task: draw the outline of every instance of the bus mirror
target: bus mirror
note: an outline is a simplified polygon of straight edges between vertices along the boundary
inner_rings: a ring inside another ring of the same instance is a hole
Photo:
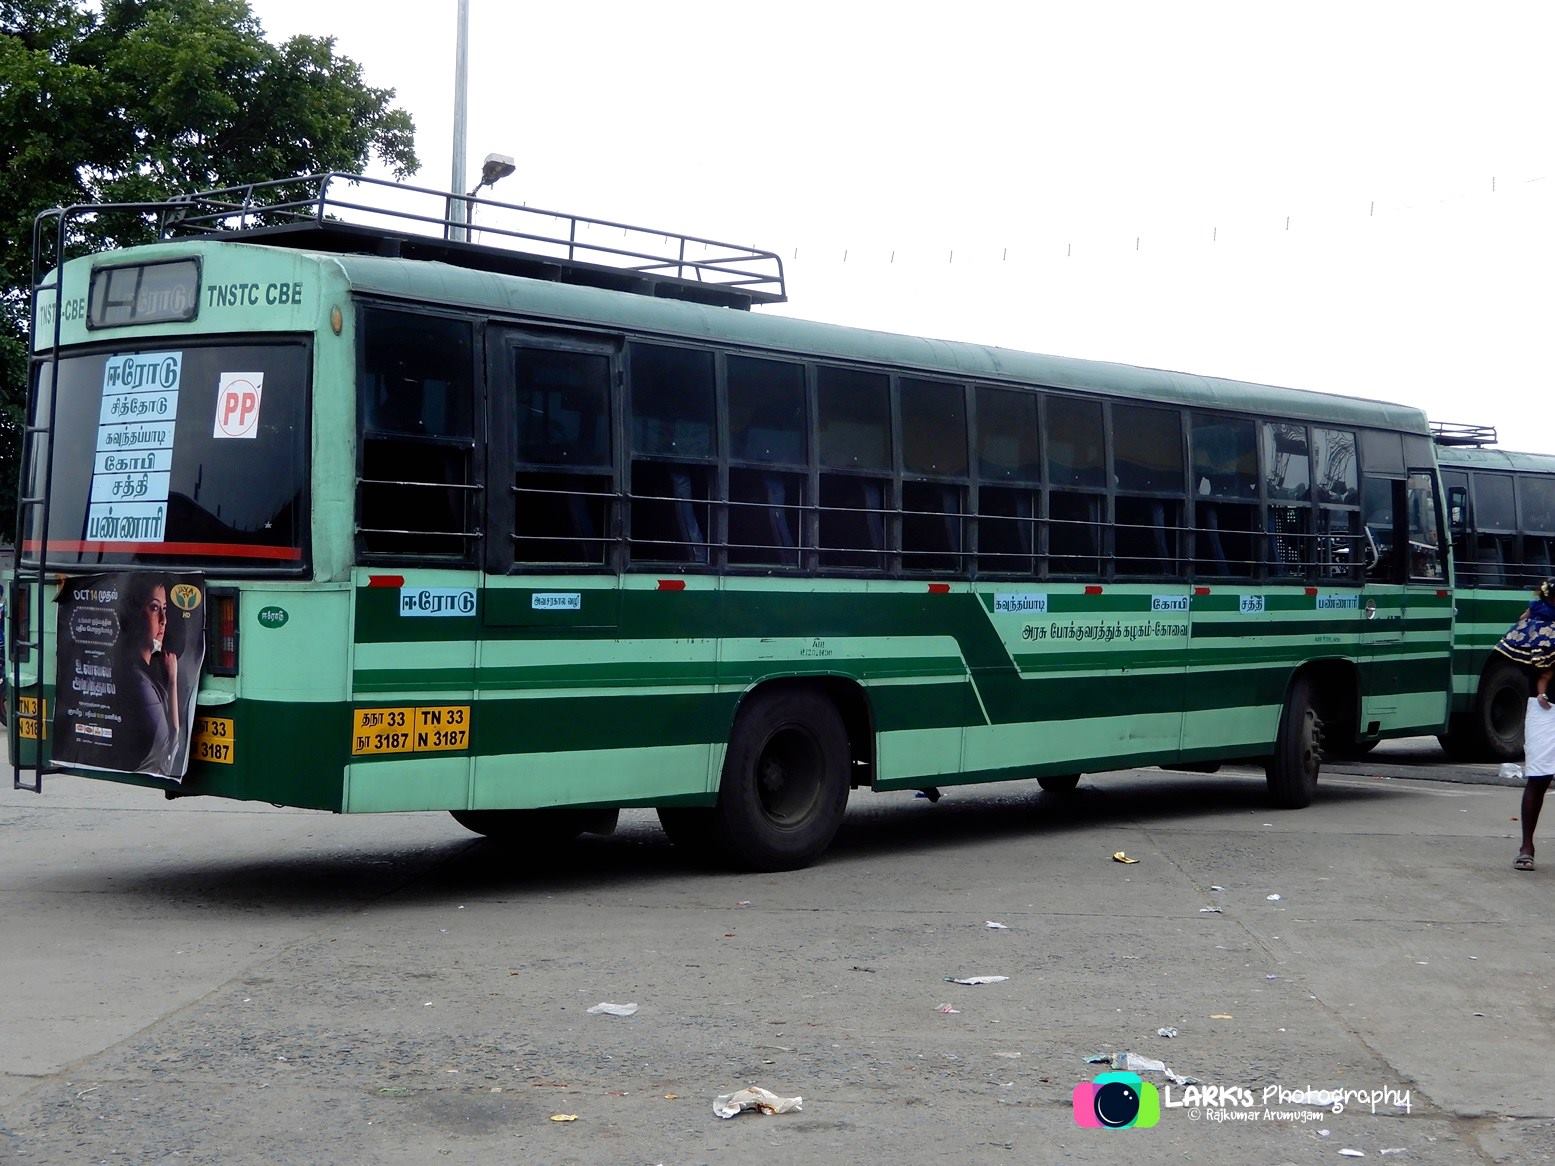
[[[1451,532],[1454,537],[1465,533],[1467,522],[1467,489],[1463,486],[1453,486],[1448,489],[1448,521]]]

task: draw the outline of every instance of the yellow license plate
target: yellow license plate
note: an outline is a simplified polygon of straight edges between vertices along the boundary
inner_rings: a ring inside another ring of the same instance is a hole
[[[195,760],[230,765],[235,763],[235,733],[233,720],[229,718],[211,717],[197,717],[194,723],[194,731],[191,743],[192,755]]]
[[[355,709],[353,719],[352,755],[359,756],[424,752],[460,751],[469,748],[471,707],[466,705]]]

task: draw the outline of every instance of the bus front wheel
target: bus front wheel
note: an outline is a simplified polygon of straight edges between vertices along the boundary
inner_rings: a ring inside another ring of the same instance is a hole
[[[1322,754],[1322,722],[1313,703],[1310,683],[1306,677],[1299,677],[1292,683],[1282,714],[1273,753],[1266,765],[1267,785],[1272,802],[1279,808],[1301,808],[1310,804],[1315,794]]]
[[[733,864],[752,871],[796,870],[815,861],[831,842],[842,821],[848,796],[851,753],[845,725],[834,703],[816,691],[795,688],[755,695],[737,716],[725,760],[713,822],[717,845]]]
[[[1048,775],[1037,778],[1038,785],[1045,792],[1061,795],[1073,793],[1076,789],[1080,778],[1078,774],[1069,775]]]

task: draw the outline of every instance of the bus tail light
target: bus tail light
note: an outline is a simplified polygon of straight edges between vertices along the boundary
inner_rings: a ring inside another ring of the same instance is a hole
[[[18,580],[11,583],[9,609],[10,625],[9,632],[12,658],[23,663],[29,662],[31,658],[30,610],[32,593],[32,587]]]
[[[209,649],[208,669],[213,676],[235,677],[238,673],[238,595],[236,591],[212,589],[207,592],[212,611],[211,624],[213,633]]]

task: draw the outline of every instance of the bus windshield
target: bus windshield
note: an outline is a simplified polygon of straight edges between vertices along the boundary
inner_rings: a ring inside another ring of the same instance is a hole
[[[308,348],[303,341],[196,344],[162,341],[60,359],[54,418],[49,418],[51,364],[39,362],[34,397],[40,431],[28,450],[28,493],[39,495],[51,438],[54,444],[48,507],[46,562],[52,566],[187,564],[243,570],[299,571],[306,566]],[[35,562],[42,535],[40,509],[29,508],[23,535],[23,557]]]

